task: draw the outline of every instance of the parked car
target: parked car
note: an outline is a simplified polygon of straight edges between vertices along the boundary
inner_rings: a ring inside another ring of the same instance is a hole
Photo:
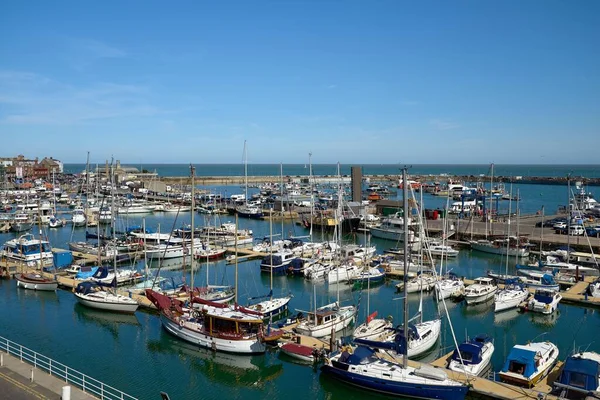
[[[583,226],[581,225],[573,225],[569,227],[569,235],[574,236],[579,236],[584,234],[585,232],[585,230]]]
[[[555,223],[553,226],[554,229],[562,229],[567,228],[567,224],[566,221],[562,221]]]

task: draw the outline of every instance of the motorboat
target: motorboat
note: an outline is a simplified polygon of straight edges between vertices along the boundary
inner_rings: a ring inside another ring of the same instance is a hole
[[[53,254],[50,243],[48,241],[40,239],[36,239],[33,234],[24,234],[17,238],[12,239],[5,242],[0,254],[10,260],[29,267],[40,268],[52,266],[54,262]]]
[[[434,284],[434,293],[435,297],[439,302],[443,299],[460,297],[464,295],[465,287],[463,280],[459,278],[454,274],[450,273],[447,277],[439,280]]]
[[[504,382],[521,386],[532,387],[548,374],[558,359],[559,351],[556,345],[550,342],[534,342],[523,345],[515,345],[510,352],[499,375],[500,379]]]
[[[561,392],[560,398],[573,399],[583,399],[592,392],[600,392],[600,354],[593,352],[579,352],[568,357],[563,366],[559,377],[554,383],[554,387]]]
[[[459,372],[465,372],[469,375],[476,376],[481,376],[487,370],[490,365],[492,355],[494,351],[494,346],[492,338],[485,334],[481,334],[472,339],[468,339],[459,345],[452,355],[448,365],[448,369]]]
[[[323,337],[329,335],[333,332],[337,332],[347,327],[355,321],[357,310],[355,306],[339,306],[338,301],[319,308],[311,312],[305,312],[305,319],[293,329],[296,333],[317,338]]]
[[[506,281],[504,289],[497,291],[494,297],[494,311],[498,312],[518,307],[519,305],[529,297],[530,293],[523,285],[514,281]]]
[[[562,298],[561,294],[557,291],[545,289],[537,289],[534,294],[533,298],[528,301],[525,306],[525,310],[530,311],[541,313],[546,315],[554,313],[557,309],[558,305]]]
[[[483,303],[493,298],[498,289],[498,288],[495,284],[493,279],[488,277],[479,277],[474,280],[474,284],[468,286],[465,290],[465,300],[468,305]]]

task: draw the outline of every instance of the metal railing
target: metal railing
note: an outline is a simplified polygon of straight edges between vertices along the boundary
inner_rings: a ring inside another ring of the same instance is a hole
[[[45,372],[77,387],[83,391],[104,400],[137,400],[137,399],[123,392],[54,360],[7,339],[0,336],[0,350],[19,359],[20,361],[29,363],[36,368]]]

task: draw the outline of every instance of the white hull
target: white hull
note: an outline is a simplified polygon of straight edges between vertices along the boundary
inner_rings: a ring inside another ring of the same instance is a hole
[[[168,332],[177,337],[188,342],[204,347],[218,351],[247,354],[258,353],[264,353],[267,346],[256,338],[252,338],[244,340],[229,340],[213,337],[193,328],[199,324],[188,321],[183,322],[181,325],[168,318],[161,313],[161,321],[164,327]]]
[[[437,341],[439,337],[441,329],[441,319],[435,319],[437,320],[428,321],[415,325],[421,338],[417,340],[408,340],[408,358],[420,356],[433,347]],[[430,333],[426,335],[429,331]]]
[[[385,333],[387,329],[393,328],[392,322],[385,319],[373,319],[367,324],[366,322],[358,326],[354,331],[353,335],[355,339],[360,339],[377,340]]]
[[[527,299],[530,294],[529,291],[525,290],[521,291],[515,290],[506,291],[508,290],[503,290],[498,292],[495,296],[495,302],[494,311],[498,312],[518,307],[521,303]]]
[[[338,312],[338,318],[331,320],[326,323],[316,325],[311,321],[306,321],[299,324],[295,329],[296,332],[303,335],[315,337],[317,338],[331,335],[332,331],[337,332],[343,329],[353,323],[356,315],[356,308],[353,306],[348,306],[346,307],[341,307]]]
[[[469,295],[469,292],[465,293],[465,300],[468,305],[483,303],[493,298],[497,290],[497,288],[495,289],[490,291],[483,294],[477,295]]]
[[[31,290],[48,291],[54,291],[58,288],[58,284],[57,282],[51,283],[40,283],[28,282],[22,281],[17,279],[17,287],[20,287]]]
[[[459,280],[451,280],[441,280],[434,284],[434,294],[437,300],[440,301],[443,299],[447,299],[451,297],[456,297],[460,296],[464,294],[465,287],[463,282]]]
[[[494,346],[492,342],[487,342],[482,350],[482,354],[481,361],[477,364],[463,364],[454,360],[451,360],[448,366],[448,369],[458,372],[466,373],[471,376],[481,376],[483,372],[485,372],[490,364],[491,360],[494,350]]]
[[[111,294],[106,292],[97,292],[89,294],[74,293],[80,303],[85,306],[91,308],[114,312],[133,313],[137,310],[138,306],[137,302],[124,296]]]
[[[471,248],[475,250],[492,254],[501,255],[507,256],[506,255],[514,257],[518,255],[520,257],[527,257],[529,254],[529,250],[525,248],[507,248],[503,246],[496,246],[493,244],[489,243],[471,242]]]
[[[340,266],[330,271],[327,275],[327,279],[328,283],[337,283],[346,282],[350,280],[354,279],[358,276],[359,272],[359,268],[353,264],[349,266]]]

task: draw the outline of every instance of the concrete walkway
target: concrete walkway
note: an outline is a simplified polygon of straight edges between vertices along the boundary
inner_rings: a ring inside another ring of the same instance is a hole
[[[70,400],[89,400],[97,398],[86,393],[45,372],[35,368],[31,365],[3,352],[1,352],[2,364],[0,367],[0,398],[20,400],[48,399],[57,400],[61,399],[62,391],[63,386],[71,386]],[[33,381],[31,381],[32,371],[33,369]]]

